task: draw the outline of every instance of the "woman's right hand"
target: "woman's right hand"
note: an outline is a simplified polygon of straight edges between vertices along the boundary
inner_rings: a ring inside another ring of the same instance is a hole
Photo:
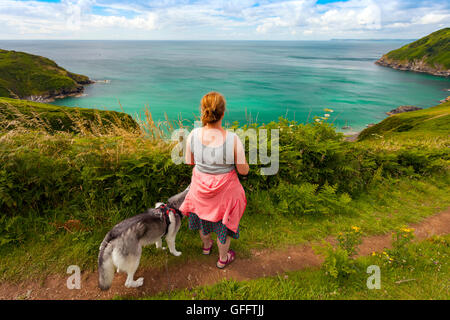
[[[235,159],[235,165],[237,170],[239,174],[243,176],[247,176],[249,171],[249,166],[246,159],[245,155],[245,151],[242,143],[238,136],[236,134],[235,139],[234,147]]]

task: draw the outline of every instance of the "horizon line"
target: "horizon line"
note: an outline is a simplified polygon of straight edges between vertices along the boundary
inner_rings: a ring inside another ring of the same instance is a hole
[[[341,39],[337,38],[333,38],[331,39],[316,40],[312,39],[299,39],[295,40],[289,39],[272,40],[262,39],[0,39],[0,41],[193,41],[233,41],[255,41],[264,42],[289,42],[312,41],[322,42],[329,41],[411,41],[418,40],[415,38],[375,38],[371,39],[355,38],[356,39],[349,38],[345,38]]]

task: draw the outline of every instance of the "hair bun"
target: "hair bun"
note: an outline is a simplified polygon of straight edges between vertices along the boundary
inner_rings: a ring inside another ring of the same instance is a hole
[[[203,125],[210,123],[214,123],[220,120],[224,114],[225,110],[226,104],[225,98],[220,93],[214,92],[210,92],[203,97],[201,101],[201,118]]]

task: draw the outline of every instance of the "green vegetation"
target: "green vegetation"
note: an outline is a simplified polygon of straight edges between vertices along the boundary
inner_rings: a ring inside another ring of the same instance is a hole
[[[252,165],[248,179],[242,181],[249,204],[241,222],[241,238],[232,244],[241,257],[249,256],[251,248],[282,248],[289,245],[319,241],[331,236],[341,239],[341,250],[322,251],[328,259],[322,270],[311,269],[248,282],[224,281],[214,286],[176,292],[175,298],[219,299],[328,299],[351,298],[449,298],[439,277],[448,277],[448,237],[434,243],[404,244],[414,250],[422,250],[425,255],[409,259],[407,251],[387,252],[390,257],[400,257],[411,263],[400,268],[389,268],[385,255],[354,259],[353,249],[360,236],[384,234],[410,223],[415,223],[450,206],[450,141],[447,112],[448,103],[430,109],[395,115],[401,123],[382,127],[355,143],[348,142],[326,121],[301,124],[284,119],[264,125],[236,125],[232,128],[280,129],[280,170],[276,176],[263,176],[260,172],[261,165]],[[175,165],[170,157],[173,144],[162,138],[175,127],[172,123],[154,123],[149,112],[145,121],[140,121],[140,127],[120,125],[122,120],[115,117],[103,122],[91,117],[91,113],[74,118],[73,125],[49,125],[61,116],[70,118],[75,110],[10,99],[0,99],[0,257],[0,281],[19,281],[44,277],[50,273],[65,273],[68,265],[77,264],[83,271],[95,271],[99,244],[109,229],[119,221],[137,214],[184,189],[190,183],[191,167],[184,165]],[[198,234],[189,231],[185,220],[177,239],[177,248],[184,253],[181,257],[168,257],[169,266],[204,257],[198,254],[199,243]],[[382,290],[366,290],[366,272],[352,272],[377,263],[384,264]],[[140,267],[164,268],[167,255],[152,246],[144,249]],[[352,234],[348,226],[358,226],[358,234]],[[411,278],[415,281],[396,284],[399,280]],[[167,298],[164,294],[155,298]]]
[[[361,132],[358,138],[359,141],[371,139],[387,139],[389,138],[399,140],[403,142],[406,140],[414,140],[433,139],[437,142],[441,136],[443,140],[448,140],[448,135],[450,131],[450,101],[445,103],[429,108],[412,112],[407,112],[393,115],[385,119],[381,122]]]
[[[435,32],[401,48],[393,51],[387,54],[388,57],[399,61],[408,61],[419,60],[425,58],[426,63],[434,67],[438,68],[441,66],[446,69],[450,69],[450,28],[446,28]]]
[[[60,95],[64,95],[83,92],[83,85],[91,83],[88,77],[72,73],[60,67],[53,61],[43,57],[20,52],[3,50],[0,49],[0,97],[4,97],[24,99],[33,96],[48,98]]]
[[[395,69],[406,70],[431,73],[435,75],[448,76],[450,75],[450,28],[445,28],[435,32],[421,39],[396,50],[389,52],[376,62],[381,65],[391,67]]]
[[[318,269],[308,269],[300,271],[286,273],[282,275],[254,280],[239,282],[232,280],[225,280],[213,285],[171,292],[170,297],[167,292],[145,299],[206,300],[210,299],[267,300],[285,300],[318,299],[336,300],[341,299],[392,299],[397,300],[401,299],[446,300],[450,298],[449,288],[450,268],[450,235],[442,237],[435,237],[428,240],[416,243],[407,243],[402,250],[398,265],[396,260],[397,248],[369,256],[356,259],[353,266],[357,272],[351,273],[344,281],[330,280],[329,275]],[[381,272],[381,288],[369,290],[367,286],[367,280],[370,275],[365,272],[370,265],[379,265]],[[391,254],[390,260],[385,258],[387,254]]]
[[[54,132],[63,131],[76,133],[97,131],[101,133],[111,132],[111,130],[120,128],[127,131],[138,130],[139,126],[133,118],[129,114],[112,111],[105,111],[93,109],[67,107],[7,98],[0,98],[0,129],[11,131],[18,128],[27,129],[39,128],[49,132]]]

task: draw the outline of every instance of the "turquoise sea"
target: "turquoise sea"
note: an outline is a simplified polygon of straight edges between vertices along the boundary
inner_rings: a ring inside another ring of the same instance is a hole
[[[121,111],[120,104],[126,112],[134,115],[143,114],[144,107],[148,106],[155,119],[164,119],[164,112],[171,119],[183,118],[192,120],[199,112],[199,101],[204,94],[213,90],[224,94],[228,103],[227,121],[245,123],[248,117],[260,123],[276,120],[281,115],[300,122],[312,121],[313,116],[322,116],[324,107],[334,109],[331,119],[339,129],[347,123],[356,131],[364,128],[367,124],[380,121],[386,117],[384,113],[401,105],[415,105],[421,107],[431,107],[450,94],[444,90],[450,88],[450,79],[388,69],[373,63],[385,53],[411,41],[406,40],[386,41],[337,41],[301,41],[297,42],[269,41],[0,41],[0,48],[27,52],[48,57],[70,71],[86,75],[95,80],[108,80],[107,83],[97,83],[86,88],[84,97],[58,100],[53,104],[116,110]]]

